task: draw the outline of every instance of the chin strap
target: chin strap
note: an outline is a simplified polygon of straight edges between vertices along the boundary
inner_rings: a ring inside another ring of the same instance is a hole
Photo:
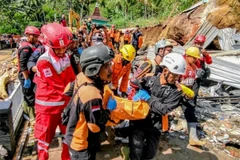
[[[163,48],[163,54],[156,54],[159,55],[163,60],[163,58],[165,55],[165,48]]]
[[[168,80],[167,80],[170,74],[170,72],[168,72],[167,75],[164,75],[165,81],[166,79],[167,84],[169,84]]]

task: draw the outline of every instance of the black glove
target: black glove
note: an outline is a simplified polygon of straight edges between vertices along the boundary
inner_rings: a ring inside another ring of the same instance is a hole
[[[114,89],[112,89],[113,92],[115,96],[119,96],[118,93],[118,88]]]
[[[121,95],[122,98],[127,98],[128,96],[129,95],[125,92],[122,92]]]
[[[203,77],[205,73],[206,72],[202,69],[198,69],[196,73],[197,74],[197,78],[203,78]]]

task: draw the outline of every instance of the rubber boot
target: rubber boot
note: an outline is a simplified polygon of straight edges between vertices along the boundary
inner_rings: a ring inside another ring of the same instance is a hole
[[[197,136],[197,131],[196,126],[197,128],[197,123],[188,123],[189,137],[189,144],[192,146],[202,146],[206,144],[206,142],[199,140]]]
[[[124,160],[130,160],[129,157],[130,151],[129,147],[123,146],[122,148],[121,146],[121,151],[123,159]]]
[[[28,132],[29,132],[29,138],[27,146],[34,146],[36,140],[34,136],[34,131],[35,119],[35,115],[34,106],[27,106],[29,105],[25,102],[27,101],[23,101],[22,105],[23,107],[24,113],[28,115],[30,124]]]

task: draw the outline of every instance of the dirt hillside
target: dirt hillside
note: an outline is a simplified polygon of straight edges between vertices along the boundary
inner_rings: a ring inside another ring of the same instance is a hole
[[[144,44],[148,45],[152,45],[162,38],[169,38],[174,40],[183,45],[196,33],[199,28],[205,21],[209,22],[218,28],[221,29],[229,27],[232,28],[236,28],[240,32],[240,16],[239,12],[240,8],[240,0],[209,0],[209,2],[202,5],[192,10],[187,12],[181,13],[166,21],[162,24],[152,27],[142,28],[143,35]]]

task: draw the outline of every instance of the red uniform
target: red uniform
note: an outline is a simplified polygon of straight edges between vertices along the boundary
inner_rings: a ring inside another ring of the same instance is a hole
[[[203,68],[204,63],[211,64],[212,64],[212,60],[211,56],[207,53],[206,55],[201,57],[200,59],[196,61],[196,66],[199,68]]]
[[[181,76],[180,82],[186,86],[192,88],[194,82],[197,76],[196,74],[197,66],[195,64],[189,65],[187,62],[187,66],[186,70],[185,75]]]
[[[48,158],[48,152],[49,146],[55,134],[56,127],[59,126],[62,133],[65,134],[67,128],[61,124],[61,113],[66,106],[70,98],[64,95],[63,96],[63,92],[68,83],[75,80],[75,75],[71,66],[69,58],[67,54],[62,58],[56,56],[52,49],[48,49],[43,55],[41,55],[37,63],[37,67],[38,71],[33,81],[37,84],[35,104],[36,115],[35,134],[36,139],[38,139],[38,159],[44,160]],[[63,143],[62,159],[66,160],[70,159],[67,145]]]

